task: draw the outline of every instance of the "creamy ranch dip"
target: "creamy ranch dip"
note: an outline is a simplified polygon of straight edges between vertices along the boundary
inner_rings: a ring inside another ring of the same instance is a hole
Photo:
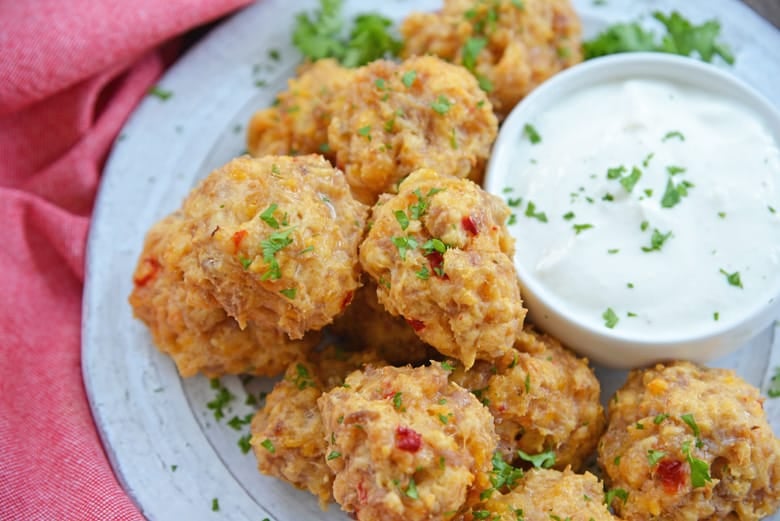
[[[658,339],[701,334],[734,321],[776,296],[780,282],[780,150],[761,117],[735,99],[662,80],[640,79],[610,82],[586,88],[537,114],[518,135],[503,195],[514,212],[509,226],[517,241],[516,264],[537,280],[555,307],[566,309],[575,320],[640,338],[649,334]]]

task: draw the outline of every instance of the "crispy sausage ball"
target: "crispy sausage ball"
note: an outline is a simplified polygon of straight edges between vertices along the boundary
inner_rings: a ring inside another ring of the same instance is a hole
[[[325,59],[303,65],[298,72],[298,76],[288,80],[288,90],[277,95],[277,103],[272,107],[257,111],[251,119],[247,131],[247,149],[252,156],[273,155],[291,155],[321,153],[329,157],[329,148],[327,144],[327,129],[331,119],[331,102],[335,92],[351,81],[354,71],[340,66],[334,59]]]
[[[391,314],[403,316],[422,339],[443,354],[454,357],[470,368],[476,358],[494,358],[511,349],[525,317],[512,258],[514,245],[504,223],[510,212],[500,199],[484,191],[471,181],[438,175],[424,168],[412,174],[401,184],[397,196],[385,195],[373,209],[371,228],[360,249],[360,258],[363,269],[378,282],[378,299]]]
[[[516,104],[534,88],[557,72],[582,61],[580,22],[569,0],[498,0],[494,1],[474,0],[445,0],[443,8],[436,13],[414,13],[406,18],[400,28],[405,44],[402,56],[433,54],[453,63],[462,64],[475,74],[483,88],[489,91],[489,98],[497,115],[502,120]]]
[[[378,301],[376,283],[370,278],[356,293],[353,301],[341,316],[335,319],[332,328],[334,333],[346,339],[355,347],[370,346],[377,351],[380,357],[393,365],[416,364],[426,362],[437,357],[438,353],[419,338],[412,328],[403,318],[390,315]]]
[[[318,335],[308,335],[302,340],[293,341],[273,327],[262,327],[250,322],[242,329],[234,319],[228,316],[206,288],[184,281],[184,270],[196,262],[191,251],[191,235],[188,224],[179,211],[156,223],[149,231],[134,274],[134,288],[129,299],[135,315],[147,325],[158,348],[172,357],[181,376],[188,377],[200,372],[209,377],[243,373],[271,376],[281,373],[289,363],[308,352],[318,342]]]
[[[358,70],[350,83],[335,96],[332,120],[328,129],[329,146],[335,154],[337,163],[344,171],[356,198],[367,204],[373,204],[380,193],[393,192],[398,182],[411,172],[422,167],[434,169],[443,175],[480,180],[484,167],[497,132],[497,122],[486,96],[479,88],[475,79],[464,69],[433,57],[418,57],[399,64],[388,61],[376,61]]]
[[[760,393],[729,370],[704,368],[687,362],[674,362],[631,372],[625,385],[615,394],[608,407],[608,429],[599,444],[599,463],[605,472],[605,479],[610,487],[625,491],[626,499],[615,498],[611,504],[621,518],[631,521],[655,519],[670,520],[706,519],[711,520],[757,520],[771,514],[780,506],[780,441],[774,436],[765,416]]]
[[[329,444],[327,464],[336,472],[333,489],[334,496],[345,511],[353,513],[361,521],[403,521],[447,519],[486,488],[496,439],[490,415],[471,393],[448,381],[447,374],[437,362],[428,367],[410,368],[383,367],[378,369],[369,366],[348,376],[345,385],[322,395],[318,402]]]
[[[475,507],[465,516],[464,521],[488,520],[493,521],[549,521],[553,520],[588,521],[616,521],[605,505],[603,485],[595,475],[588,473],[576,474],[567,468],[563,472],[555,470],[535,469],[528,471],[518,481],[515,489],[505,494],[493,494],[483,503]]]
[[[283,379],[278,382],[266,398],[264,407],[254,416],[251,426],[251,443],[258,462],[258,468],[264,474],[274,476],[299,488],[307,490],[318,497],[321,507],[325,508],[332,499],[332,485],[334,473],[326,464],[327,445],[321,416],[316,402],[323,392],[341,384],[349,373],[367,363],[381,362],[372,351],[348,353],[331,346],[321,352],[311,354],[308,361],[299,361],[289,366]]]
[[[347,306],[359,284],[360,273],[357,250],[364,229],[367,207],[352,199],[343,175],[320,156],[311,155],[298,157],[266,156],[260,158],[240,157],[213,172],[192,191],[182,207],[186,218],[198,223],[191,240],[198,263],[185,273],[185,279],[210,286],[213,295],[230,316],[234,317],[243,328],[250,321],[261,327],[275,327],[295,339],[302,338],[306,331],[321,329]]]
[[[518,337],[514,351],[492,362],[478,361],[468,372],[458,365],[452,374],[453,381],[472,391],[489,409],[494,418],[499,441],[498,447],[505,460],[521,465],[516,451],[521,450],[531,456],[552,450],[555,454],[554,468],[562,470],[569,466],[581,470],[595,449],[605,426],[604,411],[599,401],[600,385],[587,361],[562,347],[557,340],[527,327]]]

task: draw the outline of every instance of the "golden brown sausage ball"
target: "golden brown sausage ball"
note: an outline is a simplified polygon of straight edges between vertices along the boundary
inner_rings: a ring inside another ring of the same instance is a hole
[[[296,157],[266,156],[260,158],[240,157],[213,172],[195,188],[182,206],[186,218],[198,223],[192,238],[192,249],[198,260],[197,265],[185,274],[185,279],[211,286],[211,292],[230,316],[234,317],[242,327],[249,321],[261,327],[275,327],[295,339],[302,338],[306,331],[319,329],[326,325],[349,304],[359,284],[360,273],[357,250],[364,229],[367,207],[353,200],[342,174],[320,156],[309,155]]]
[[[531,456],[551,451],[555,454],[553,468],[562,470],[569,466],[581,470],[594,451],[605,426],[604,411],[599,401],[600,385],[587,361],[562,347],[557,340],[527,327],[518,337],[515,346],[517,350],[492,362],[478,361],[468,372],[458,365],[452,374],[452,380],[472,391],[489,409],[495,420],[496,431],[499,437],[499,449],[506,460],[519,465],[523,462],[517,455],[518,449]]]
[[[402,55],[406,57],[417,55],[432,54],[451,62],[463,65],[477,77],[482,88],[487,91],[494,110],[500,119],[504,118],[518,102],[543,81],[559,71],[582,61],[580,22],[569,0],[490,0],[445,0],[443,8],[436,13],[415,13],[407,17],[400,26],[405,45]]]
[[[254,417],[251,426],[251,443],[261,473],[274,476],[317,496],[323,509],[332,499],[332,485],[334,473],[326,464],[328,446],[317,402],[322,393],[342,383],[347,374],[369,362],[379,362],[374,352],[348,353],[331,346],[321,352],[311,354],[308,361],[301,360],[289,366],[284,377],[266,397],[265,404]]]
[[[334,496],[345,511],[353,513],[361,521],[403,521],[448,519],[469,500],[475,500],[483,489],[489,486],[488,479],[495,442],[495,434],[489,413],[471,393],[448,381],[446,372],[435,362],[431,367],[405,368],[385,367],[378,369],[369,366],[348,376],[344,385],[322,395],[318,402],[322,414],[331,457],[326,461],[336,474],[333,489]]]
[[[135,315],[148,326],[157,347],[172,357],[181,376],[188,377],[200,372],[209,377],[242,373],[271,376],[281,373],[290,362],[304,355],[318,342],[318,335],[308,335],[302,340],[293,341],[273,327],[262,327],[250,322],[242,330],[210,294],[207,287],[200,287],[184,280],[184,271],[196,262],[192,253],[190,227],[179,211],[156,223],[148,233],[134,275],[134,288],[129,299]]]
[[[376,284],[370,277],[362,288],[357,290],[353,301],[343,314],[336,318],[332,327],[334,333],[348,340],[353,347],[360,348],[367,346],[377,351],[380,357],[393,365],[417,364],[425,362],[437,357],[438,353],[419,338],[412,328],[403,318],[390,315],[378,301]]]
[[[591,473],[576,474],[567,468],[563,472],[555,470],[535,469],[528,471],[517,482],[516,488],[505,494],[494,493],[483,503],[475,507],[464,517],[464,521],[486,520],[491,521],[613,521],[617,519],[609,511],[604,502],[605,497],[602,482]]]
[[[444,175],[479,180],[497,132],[497,122],[486,96],[469,72],[432,56],[408,59],[400,64],[387,61],[376,61],[358,70],[350,83],[336,95],[333,105],[333,116],[328,131],[329,146],[335,154],[337,163],[344,171],[355,196],[364,203],[373,204],[381,193],[394,192],[398,182],[414,170],[424,167],[433,169]]]
[[[331,119],[331,109],[330,105],[336,91],[351,81],[354,71],[340,66],[337,62],[331,59],[326,59],[303,65],[298,72],[298,76],[288,80],[288,90],[278,94],[276,104],[272,107],[257,111],[251,119],[247,131],[247,149],[252,156],[273,155],[298,155],[320,153],[329,158],[330,154],[327,138],[327,129]]]
[[[631,372],[625,385],[615,394],[608,407],[608,428],[599,445],[599,463],[605,472],[605,479],[611,488],[622,492],[611,502],[618,516],[629,521],[654,519],[673,520],[705,519],[712,520],[757,520],[773,513],[780,505],[780,441],[774,436],[765,416],[759,391],[742,380],[729,370],[704,368],[687,362],[676,362]]]
[[[378,299],[391,314],[403,316],[422,339],[443,354],[454,357],[470,367],[476,358],[494,358],[511,349],[525,317],[512,258],[514,243],[505,226],[509,210],[500,199],[484,191],[471,181],[439,175],[425,168],[412,174],[401,184],[397,196],[384,196],[373,209],[371,228],[360,249],[360,260],[365,271],[378,282]]]

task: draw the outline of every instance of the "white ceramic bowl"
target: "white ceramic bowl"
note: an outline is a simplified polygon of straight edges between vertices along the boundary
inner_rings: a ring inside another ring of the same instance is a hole
[[[609,330],[596,320],[589,322],[554,304],[556,298],[525,263],[519,247],[515,261],[529,318],[541,329],[559,338],[563,343],[594,361],[611,367],[628,368],[643,366],[662,360],[683,359],[705,362],[739,348],[780,316],[780,287],[775,288],[769,301],[757,302],[736,319],[728,322],[713,322],[710,330],[671,338],[655,338],[651,335],[630,334],[617,328]],[[610,81],[640,78],[668,80],[713,93],[735,98],[762,116],[776,142],[780,144],[780,112],[753,89],[726,71],[693,59],[658,53],[631,53],[591,60],[560,73],[544,83],[521,102],[504,122],[494,147],[487,171],[485,185],[491,193],[501,196],[509,175],[517,171],[512,152],[525,124],[554,104],[580,89]],[[554,142],[556,136],[545,133],[543,137],[547,143]]]

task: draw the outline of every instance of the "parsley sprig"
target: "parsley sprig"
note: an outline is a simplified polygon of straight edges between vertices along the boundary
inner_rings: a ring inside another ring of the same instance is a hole
[[[296,17],[295,27],[292,34],[292,41],[305,57],[314,61],[325,58],[334,58],[347,67],[357,67],[386,56],[396,56],[403,44],[391,35],[390,30],[392,23],[388,18],[375,14],[362,14],[355,17],[348,37],[344,37],[345,31],[345,22],[342,12],[342,0],[320,0],[320,9],[311,14],[305,12],[299,13]]]
[[[705,61],[710,62],[717,56],[730,65],[735,61],[734,56],[726,45],[719,40],[721,26],[717,19],[709,20],[699,25],[695,25],[675,10],[669,16],[655,10],[652,16],[665,30],[659,42],[654,32],[646,29],[637,22],[614,24],[591,40],[584,42],[583,47],[586,59],[618,53],[647,51],[668,53],[686,56],[696,56]]]

